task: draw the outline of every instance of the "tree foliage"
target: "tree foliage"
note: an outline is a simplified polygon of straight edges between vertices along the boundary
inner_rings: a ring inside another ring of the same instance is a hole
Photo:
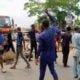
[[[75,12],[76,13],[80,11],[80,9],[79,9],[77,4],[80,0],[45,0],[45,2],[40,2],[40,0],[29,0],[29,2],[26,2],[24,5],[24,9],[28,11],[30,17],[31,16],[38,14],[41,14],[42,12],[45,8],[49,8],[51,11],[55,12],[59,11],[60,8],[68,12],[70,11],[71,12]]]
[[[24,5],[24,9],[27,10],[28,14],[28,16],[40,15],[46,7],[47,9],[48,7],[48,10],[56,14],[58,24],[60,25],[58,26],[62,26],[62,22],[66,23],[64,21],[65,16],[69,14],[75,13],[75,15],[79,16],[80,14],[80,8],[78,6],[78,2],[79,4],[80,0],[46,0],[43,2],[42,2],[39,0],[29,0],[29,2],[26,2]]]

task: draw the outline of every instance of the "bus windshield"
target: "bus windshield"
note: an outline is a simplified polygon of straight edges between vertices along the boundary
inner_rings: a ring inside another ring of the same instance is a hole
[[[10,27],[11,23],[10,22],[10,18],[9,17],[1,16],[0,17],[0,28],[3,27]]]

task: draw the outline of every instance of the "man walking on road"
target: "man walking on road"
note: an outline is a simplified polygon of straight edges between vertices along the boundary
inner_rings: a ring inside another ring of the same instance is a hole
[[[58,80],[58,76],[54,67],[54,62],[56,59],[55,47],[54,38],[56,32],[59,36],[60,34],[60,32],[56,26],[56,22],[54,18],[49,14],[47,10],[45,10],[46,13],[49,17],[52,23],[51,27],[49,29],[49,21],[47,20],[43,21],[42,25],[44,26],[44,31],[40,33],[39,38],[38,42],[39,40],[38,52],[38,56],[36,60],[36,64],[38,64],[39,57],[40,55],[40,75],[39,80],[44,80],[44,78],[46,70],[46,68],[47,64],[49,68],[54,80]]]
[[[24,57],[23,52],[23,46],[25,50],[25,43],[21,30],[21,28],[17,28],[17,33],[18,31],[16,42],[17,45],[16,46],[17,50],[16,48],[17,52],[16,57],[16,61],[13,67],[11,67],[11,69],[15,69],[16,67],[17,62],[18,62],[19,55],[21,55],[21,56],[26,63],[27,64],[27,68],[30,68],[30,65],[26,58]]]
[[[33,50],[34,48],[35,52],[35,57],[36,59],[37,49],[37,44],[35,31],[35,25],[33,24],[31,25],[31,29],[28,34],[28,35],[30,39],[30,46],[31,48],[29,56],[29,61],[31,61],[31,58]]]
[[[74,78],[79,78],[79,80],[80,80],[80,26],[78,26],[75,28],[75,32],[72,36],[72,42],[74,50],[74,54],[73,59],[74,60],[73,67]]]
[[[71,40],[71,29],[72,28],[68,27],[67,26],[66,31],[67,32],[63,33],[62,38],[62,44],[61,42],[62,46],[63,59],[63,66],[66,67],[70,67],[67,65],[68,59],[68,58],[70,50],[69,51],[70,47],[69,47]]]

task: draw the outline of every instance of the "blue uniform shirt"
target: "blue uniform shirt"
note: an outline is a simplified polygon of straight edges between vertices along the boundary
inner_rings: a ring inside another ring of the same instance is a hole
[[[55,34],[56,32],[58,35],[62,35],[61,34],[60,30],[56,27],[56,22],[54,18],[49,14],[48,15],[52,23],[51,27],[50,27],[47,29],[40,33],[38,41],[39,42],[38,51],[38,56],[40,56],[40,58],[43,62],[47,61],[48,62],[52,62],[56,60],[55,46],[54,40]]]

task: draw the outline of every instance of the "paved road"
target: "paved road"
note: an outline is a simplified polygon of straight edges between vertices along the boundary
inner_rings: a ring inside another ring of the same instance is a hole
[[[12,70],[9,68],[13,65],[5,65],[5,69],[7,70],[7,73],[4,74],[0,72],[0,80],[38,80],[39,74],[39,67],[34,64],[34,60],[32,63],[31,61],[31,67],[33,68],[29,69],[25,69],[26,64],[25,63],[22,59],[19,59],[19,62],[17,66],[16,70]],[[68,63],[70,66],[70,68],[64,68],[62,64],[62,54],[60,53],[58,53],[58,57],[59,55],[57,62],[57,64],[55,65],[57,72],[59,76],[59,80],[75,80],[73,79],[72,70],[72,58],[73,50],[71,50]],[[48,67],[47,69],[45,79],[46,80],[53,80],[51,75],[50,74],[49,69],[48,71]]]

